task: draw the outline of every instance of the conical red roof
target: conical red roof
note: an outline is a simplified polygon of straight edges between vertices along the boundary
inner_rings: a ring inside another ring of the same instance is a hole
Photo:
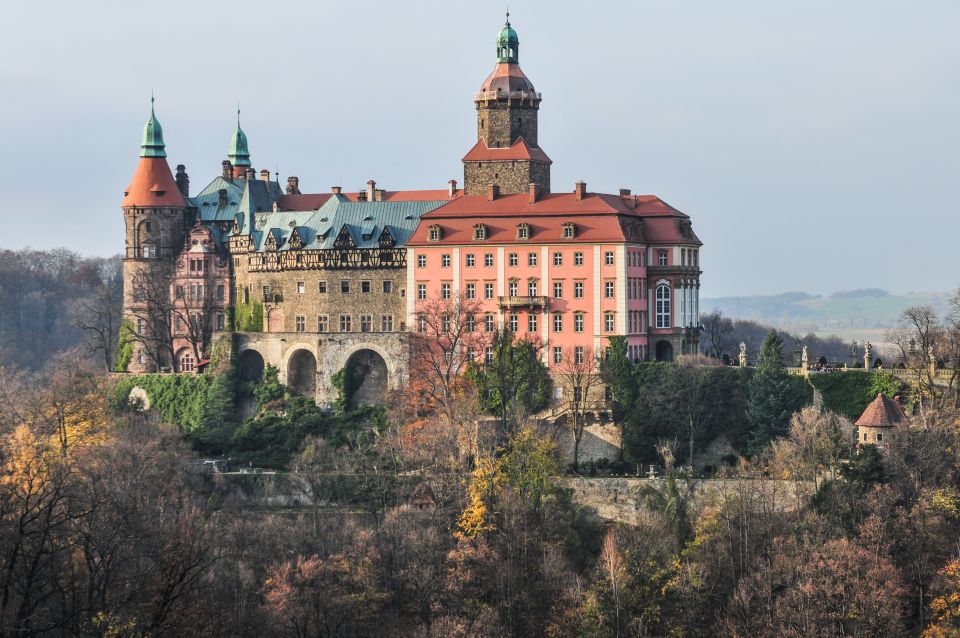
[[[141,157],[130,184],[125,191],[122,207],[146,207],[150,206],[165,207],[186,207],[186,203],[177,185],[168,163],[164,157]]]
[[[907,418],[899,402],[889,398],[881,392],[867,407],[856,423],[857,426],[872,427],[892,427],[906,422]]]

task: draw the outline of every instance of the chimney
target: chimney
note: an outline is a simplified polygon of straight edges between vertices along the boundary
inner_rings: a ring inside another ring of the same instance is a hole
[[[176,173],[175,180],[180,192],[185,198],[189,196],[189,177],[186,172],[184,164],[178,164],[176,168]]]
[[[457,180],[453,179],[448,181],[448,197],[452,199],[456,195],[457,187]]]
[[[287,180],[287,184],[286,191],[287,194],[300,194],[299,187],[299,181],[298,177],[294,176],[289,176]]]
[[[222,163],[222,176],[224,180],[232,181],[233,177],[233,168],[231,162],[228,160],[224,160]]]
[[[342,191],[342,187],[340,186],[334,186],[331,188],[331,192],[336,195],[340,195]]]
[[[270,171],[267,169],[262,169],[260,172],[260,177],[262,181],[269,182],[270,180]]]
[[[376,183],[373,179],[367,181],[366,201],[370,202],[374,201],[376,187]]]
[[[529,183],[529,203],[535,203],[537,200],[539,192],[539,186],[535,183]]]
[[[375,192],[375,201],[379,201],[377,202],[383,201],[383,199],[385,195],[385,189],[376,189]]]
[[[246,171],[246,179],[251,180],[255,180],[256,178],[256,171],[252,168],[247,168]]]
[[[227,189],[218,189],[218,207],[223,207],[227,205]]]
[[[497,199],[500,194],[500,190],[499,186],[495,184],[491,184],[488,189],[488,200],[493,201]]]
[[[574,191],[576,200],[582,200],[586,193],[586,183],[582,181],[577,181],[575,184],[575,189]]]
[[[631,194],[631,189],[625,188],[621,188],[620,187],[619,192],[620,197],[629,197]]]

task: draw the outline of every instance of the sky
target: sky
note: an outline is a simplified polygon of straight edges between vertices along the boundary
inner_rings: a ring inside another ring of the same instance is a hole
[[[570,191],[581,178],[591,191],[653,193],[690,215],[702,241],[703,297],[879,287],[895,292],[954,289],[960,282],[958,263],[960,160],[960,4],[954,0],[631,0],[511,0],[511,21],[520,36],[520,64],[541,94],[540,144],[553,160],[552,191]],[[483,2],[355,0],[348,2],[269,0],[131,2],[126,0],[21,2],[2,1],[0,51],[0,248],[67,247],[88,255],[112,255],[123,251],[122,195],[134,169],[152,90],[171,165],[185,163],[195,193],[219,173],[235,123],[238,101],[255,168],[299,176],[303,192],[326,192],[333,185],[360,190],[369,178],[388,190],[444,187],[450,178],[462,180],[461,158],[476,140],[473,95],[494,64],[495,40],[503,21],[503,4]]]

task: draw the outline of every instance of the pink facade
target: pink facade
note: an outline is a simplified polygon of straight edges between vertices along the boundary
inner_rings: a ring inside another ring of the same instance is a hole
[[[210,228],[198,223],[188,231],[185,245],[176,262],[174,276],[171,283],[173,346],[175,357],[175,371],[180,372],[191,372],[200,370],[209,360],[209,348],[213,332],[227,330],[226,309],[230,302],[230,270],[227,255],[216,253],[215,241]]]
[[[697,342],[700,241],[694,235],[687,216],[654,197],[587,193],[583,184],[574,193],[563,194],[463,196],[425,215],[407,247],[409,325],[417,327],[418,304],[431,299],[462,299],[478,306],[474,321],[478,332],[508,327],[519,336],[537,339],[543,346],[544,361],[551,366],[581,347],[581,352],[602,352],[609,336],[626,335],[630,356],[636,360],[651,358],[671,360],[675,354],[696,352]]]

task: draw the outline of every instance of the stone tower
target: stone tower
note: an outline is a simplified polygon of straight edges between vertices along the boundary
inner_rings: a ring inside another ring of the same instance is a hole
[[[175,258],[183,247],[189,212],[188,204],[182,191],[184,180],[178,185],[167,161],[161,126],[155,115],[151,97],[151,113],[144,129],[139,162],[129,185],[125,190],[122,204],[125,226],[126,244],[124,262],[124,316],[139,334],[128,369],[132,372],[152,371],[159,366],[169,365],[163,344],[167,340],[159,333],[164,325],[169,330],[169,319],[159,309],[164,291],[169,295],[167,282]],[[154,339],[150,332],[158,332]]]
[[[467,196],[487,193],[491,186],[497,186],[501,194],[515,194],[528,193],[533,183],[541,192],[550,192],[550,160],[538,145],[538,113],[541,97],[519,66],[518,59],[519,40],[516,32],[510,24],[508,12],[507,20],[498,37],[496,47],[497,63],[493,71],[486,79],[475,96],[478,142],[463,159],[464,167],[464,189]]]

